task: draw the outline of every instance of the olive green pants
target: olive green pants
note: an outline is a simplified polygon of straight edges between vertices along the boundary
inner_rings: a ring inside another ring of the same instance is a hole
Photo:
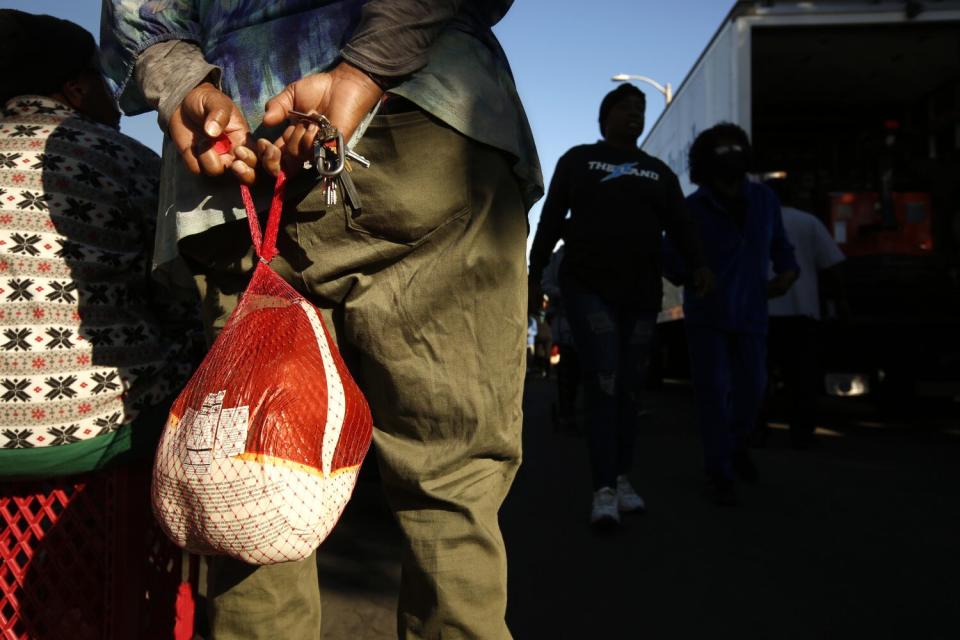
[[[526,217],[518,186],[506,155],[468,139],[419,111],[377,117],[357,149],[372,161],[371,169],[355,167],[352,174],[363,201],[358,213],[340,204],[327,207],[320,189],[290,184],[279,241],[280,255],[271,265],[321,309],[366,397],[373,411],[375,448],[388,501],[405,535],[398,623],[399,638],[510,638],[504,619],[506,603],[506,557],[497,514],[519,466],[526,294],[525,273]],[[216,640],[309,640],[320,636],[320,604],[315,559],[258,568],[219,558],[211,562],[209,592],[212,607],[211,623]],[[181,241],[181,250],[194,270],[212,335],[223,326],[254,266],[246,224],[241,220]]]

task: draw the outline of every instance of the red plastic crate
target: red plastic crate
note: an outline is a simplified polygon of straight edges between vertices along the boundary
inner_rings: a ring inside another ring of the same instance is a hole
[[[121,468],[84,476],[38,482],[0,483],[0,635],[5,640],[85,640],[168,639],[173,637],[174,602],[181,575],[181,551],[166,539],[155,524],[149,506],[149,464],[140,469]]]

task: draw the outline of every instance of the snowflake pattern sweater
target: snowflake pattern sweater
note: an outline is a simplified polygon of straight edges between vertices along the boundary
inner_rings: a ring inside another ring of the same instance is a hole
[[[157,302],[148,277],[148,246],[152,245],[160,159],[152,151],[114,130],[84,118],[68,106],[47,97],[21,96],[6,103],[0,116],[0,449],[54,447],[108,435],[131,422],[141,410],[167,400],[185,381],[192,363],[186,354],[194,341],[187,325],[160,324],[153,309],[162,308],[164,317],[189,318],[189,311],[174,312],[178,304]]]

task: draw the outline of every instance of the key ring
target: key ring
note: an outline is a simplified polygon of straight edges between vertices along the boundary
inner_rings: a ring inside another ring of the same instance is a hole
[[[344,171],[346,158],[345,147],[342,133],[322,114],[306,113],[291,110],[287,113],[300,120],[317,125],[320,129],[314,141],[314,166],[320,176],[331,178],[339,175]],[[337,159],[332,168],[329,168],[325,159],[323,149],[331,141],[336,142],[331,150],[336,154]]]

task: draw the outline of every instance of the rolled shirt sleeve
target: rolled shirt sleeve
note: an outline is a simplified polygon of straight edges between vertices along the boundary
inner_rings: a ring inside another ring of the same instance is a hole
[[[192,43],[174,40],[162,42],[147,48],[137,59],[134,70],[134,78],[138,88],[149,105],[158,111],[158,120],[162,129],[166,131],[172,114],[191,90],[205,81],[209,81],[219,86],[221,70],[205,60],[199,47]]]

